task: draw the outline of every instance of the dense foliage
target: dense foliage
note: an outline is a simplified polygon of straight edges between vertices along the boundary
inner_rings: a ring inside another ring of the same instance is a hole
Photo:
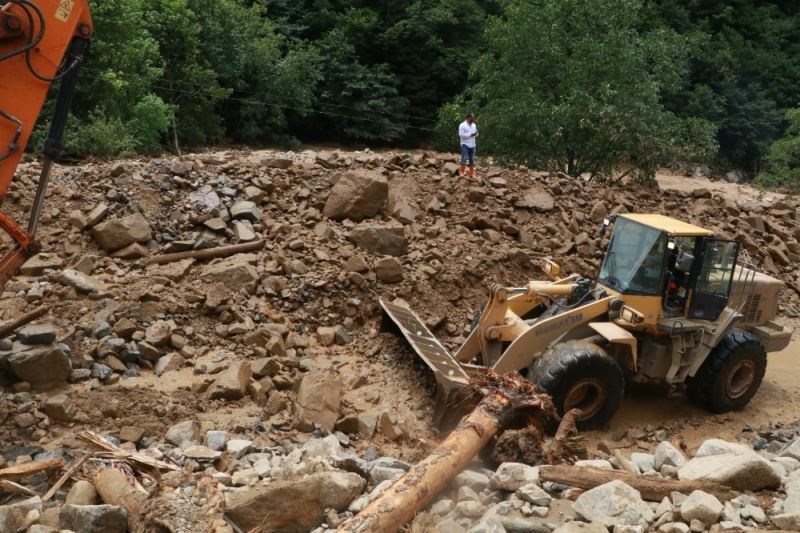
[[[116,0],[91,0],[97,32],[80,84],[69,140],[74,154],[108,154],[169,149],[228,141],[247,143],[352,142],[417,145],[436,138],[437,117],[445,119],[446,149],[457,149],[453,131],[468,105],[477,109],[482,148],[516,160],[603,176],[614,167],[649,173],[653,165],[677,158],[740,167],[755,175],[776,159],[772,145],[788,133],[786,111],[800,106],[800,3],[771,0],[523,0]],[[560,95],[546,84],[562,83]]]

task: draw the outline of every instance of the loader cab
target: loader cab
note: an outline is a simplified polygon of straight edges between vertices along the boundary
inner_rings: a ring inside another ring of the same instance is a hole
[[[622,298],[626,305],[634,308],[644,315],[643,328],[654,330],[661,318],[682,318],[715,321],[728,304],[739,248],[737,242],[714,238],[711,231],[660,215],[626,215],[608,221],[613,224],[613,233],[598,278],[598,284]]]

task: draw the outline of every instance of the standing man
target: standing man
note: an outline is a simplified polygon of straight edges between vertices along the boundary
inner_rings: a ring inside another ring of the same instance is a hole
[[[459,175],[465,177],[465,168],[468,163],[469,167],[469,179],[476,180],[475,156],[476,156],[476,138],[478,135],[474,114],[469,113],[464,122],[459,125],[459,133],[461,152],[461,157]]]

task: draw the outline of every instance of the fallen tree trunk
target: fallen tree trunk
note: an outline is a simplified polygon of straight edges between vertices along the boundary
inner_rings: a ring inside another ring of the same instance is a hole
[[[700,490],[712,494],[724,502],[734,498],[740,493],[730,488],[713,482],[699,481],[683,481],[658,477],[654,476],[650,477],[619,470],[608,470],[589,467],[583,467],[563,465],[544,465],[539,467],[539,476],[542,481],[549,481],[583,489],[590,489],[615,480],[621,480],[641,493],[642,498],[648,501],[659,502],[665,497],[669,497],[672,491],[688,494],[695,490]]]
[[[248,243],[221,247],[159,255],[149,258],[145,261],[145,265],[164,264],[178,261],[186,259],[193,259],[204,260],[231,256],[237,254],[261,250],[266,245],[266,240],[261,240]]]
[[[48,312],[49,308],[43,306],[25,314],[18,318],[4,324],[0,325],[0,339],[7,336],[16,330],[32,321],[44,316]]]
[[[462,471],[502,427],[541,427],[545,415],[558,417],[548,395],[539,393],[533,384],[521,378],[519,374],[499,375],[489,372],[484,376],[473,378],[471,385],[474,390],[480,390],[483,398],[475,409],[463,419],[452,433],[422,461],[413,467],[357,515],[341,526],[338,531],[342,533],[392,533],[397,531],[428,505],[445,488],[452,478]]]
[[[504,411],[510,400],[503,393],[495,392],[484,398],[476,409],[425,459],[416,465],[362,511],[339,528],[339,532],[346,533],[395,532],[412,519],[418,511],[426,507],[454,476],[461,472],[486,443],[501,429],[497,411]]]

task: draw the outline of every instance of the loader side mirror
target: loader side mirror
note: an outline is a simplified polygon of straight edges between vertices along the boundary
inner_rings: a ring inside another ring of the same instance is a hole
[[[543,272],[553,281],[558,279],[560,275],[560,266],[556,263],[551,260],[547,258],[543,260],[541,267]]]

